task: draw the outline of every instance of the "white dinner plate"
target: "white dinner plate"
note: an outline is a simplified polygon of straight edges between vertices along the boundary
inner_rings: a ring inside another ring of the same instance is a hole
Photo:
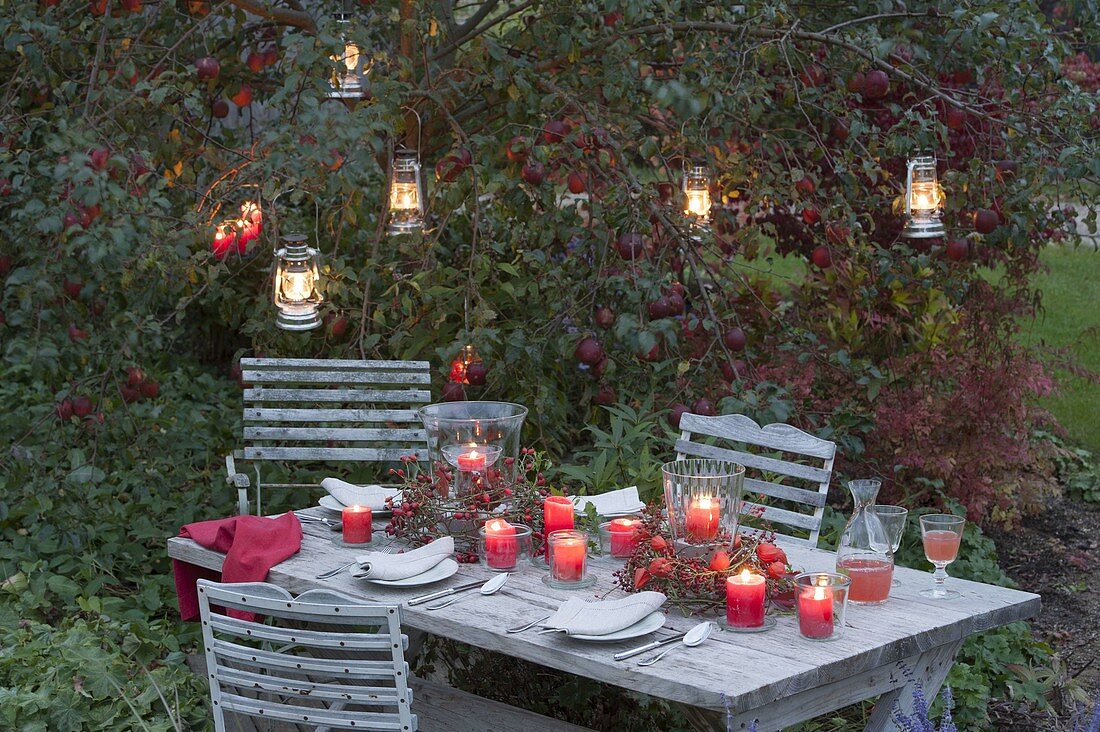
[[[457,573],[459,566],[458,561],[448,557],[431,569],[418,575],[398,580],[365,579],[367,581],[380,585],[390,587],[415,587],[434,583],[448,578]],[[356,564],[348,569],[352,575],[360,569]]]
[[[646,506],[644,503],[639,503],[636,507],[624,510],[606,513],[597,511],[598,515],[608,519],[628,517],[636,516],[642,513]],[[588,504],[586,501],[574,503],[574,511],[576,515],[585,515]]]
[[[345,506],[338,501],[332,496],[327,494],[319,499],[318,504],[321,507],[329,511],[340,514]],[[372,516],[388,516],[392,514],[389,509],[372,509]],[[394,497],[396,501],[400,494]]]
[[[659,629],[665,624],[666,616],[662,611],[655,611],[638,622],[619,631],[604,635],[572,635],[567,637],[577,640],[596,642],[613,642],[630,639],[649,634]]]

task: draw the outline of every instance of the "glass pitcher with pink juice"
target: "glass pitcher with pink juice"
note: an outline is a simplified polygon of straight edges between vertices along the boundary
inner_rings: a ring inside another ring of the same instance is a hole
[[[849,602],[868,605],[883,604],[888,598],[893,577],[894,562],[889,535],[872,509],[882,482],[875,479],[849,481],[848,486],[856,506],[838,542],[836,570],[851,579],[848,596]]]

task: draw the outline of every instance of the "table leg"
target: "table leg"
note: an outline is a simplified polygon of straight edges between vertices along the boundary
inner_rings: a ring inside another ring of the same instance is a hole
[[[911,714],[913,710],[913,696],[919,684],[930,706],[954,662],[955,657],[964,642],[961,640],[936,647],[922,653],[913,665],[909,680],[904,684],[883,694],[876,703],[864,732],[895,732],[900,729],[895,723],[893,717],[896,704],[904,714]]]

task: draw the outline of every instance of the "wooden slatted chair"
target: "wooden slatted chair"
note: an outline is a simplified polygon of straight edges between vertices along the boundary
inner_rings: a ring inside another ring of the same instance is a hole
[[[832,472],[836,448],[835,443],[814,436],[787,424],[777,423],[761,427],[749,417],[742,415],[704,416],[685,412],[680,420],[681,436],[676,443],[677,459],[696,457],[730,460],[746,467],[745,494],[761,494],[772,499],[766,506],[745,499],[742,504],[742,514],[763,510],[762,516],[779,533],[816,547]],[[762,448],[779,456],[774,457],[747,451],[751,448]],[[778,482],[784,480],[799,482],[809,488]],[[796,456],[804,460],[800,463],[784,455]],[[817,465],[806,464],[815,460]]]
[[[198,589],[207,672],[216,732],[225,731],[227,711],[252,718],[314,726],[320,728],[414,732],[418,727],[418,717],[411,712],[412,692],[409,687],[409,668],[403,656],[409,640],[401,631],[400,606],[372,605],[329,590],[310,590],[294,598],[284,589],[268,583],[222,584],[200,579]],[[262,614],[266,622],[247,621],[212,612],[211,605]],[[378,629],[372,632],[343,631],[344,625]],[[342,627],[338,633],[330,628],[334,624]]]
[[[259,463],[277,461],[286,463],[369,462],[391,462],[413,453],[426,458],[426,437],[416,410],[431,401],[429,362],[320,359],[245,358],[241,360],[242,380],[248,385],[244,392],[244,449],[226,456],[227,483],[237,489],[240,514],[248,514],[250,477],[237,469],[236,461],[242,459],[254,462],[256,481],[256,513],[262,512],[261,488],[316,488],[319,483],[261,483]]]

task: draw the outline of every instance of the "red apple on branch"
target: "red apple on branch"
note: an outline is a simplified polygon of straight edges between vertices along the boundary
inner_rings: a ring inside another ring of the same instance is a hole
[[[604,352],[600,343],[595,338],[587,337],[578,342],[574,352],[574,357],[580,362],[589,366],[593,366],[601,360],[604,356]]]
[[[541,185],[545,178],[546,174],[546,170],[544,164],[538,161],[530,161],[524,165],[521,171],[521,176],[524,181],[531,185],[536,186]]]
[[[220,64],[215,58],[207,56],[199,58],[195,63],[195,66],[198,78],[203,81],[209,81],[217,79],[220,72]]]

